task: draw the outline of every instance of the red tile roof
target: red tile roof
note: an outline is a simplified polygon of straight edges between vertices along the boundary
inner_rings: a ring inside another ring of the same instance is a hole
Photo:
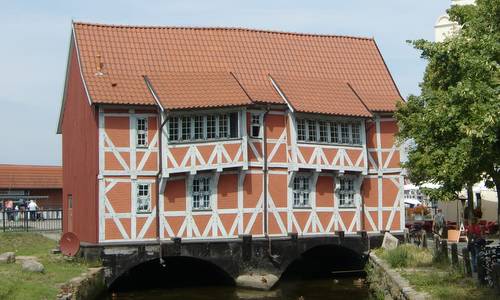
[[[248,96],[240,86],[238,82],[232,74],[228,73],[184,73],[175,73],[155,74],[147,77],[156,95],[164,108],[171,109],[179,109],[226,106],[233,105],[244,105],[253,104]]]
[[[62,167],[58,166],[46,166],[22,165],[0,164],[0,189],[61,189],[63,184],[62,175]]]
[[[205,95],[200,87],[185,98],[198,100],[184,103],[183,107],[194,105],[203,106],[238,105],[243,101],[227,74],[232,73],[253,101],[271,103],[284,103],[271,85],[268,74],[303,78],[307,77],[348,82],[372,111],[393,111],[396,103],[401,97],[373,39],[337,36],[290,33],[233,28],[194,28],[121,26],[73,23],[83,74],[91,99],[95,103],[141,104],[154,105],[154,101],[147,91],[142,75],[152,78],[154,89],[158,85],[165,95],[182,94],[189,86],[181,86],[188,81],[188,75],[172,75],[177,74],[221,74],[213,80],[212,90]],[[176,92],[168,89],[169,81],[161,82],[161,74],[171,74],[170,78],[178,76],[184,79],[175,79]],[[298,94],[315,93],[310,86],[302,85],[303,91]],[[214,93],[216,86],[224,86],[219,100]],[[200,82],[195,80],[207,75],[194,76],[189,87]],[[183,99],[170,99],[161,101],[180,103]],[[323,99],[330,104],[342,99],[336,99]],[[308,100],[297,97],[295,103]],[[103,75],[97,75],[100,65]]]
[[[278,76],[271,74],[272,78],[292,107],[299,112],[308,112],[315,113],[320,112],[325,114],[370,117],[372,115],[365,105],[353,90],[346,82],[332,79],[304,77]],[[335,99],[335,101],[325,101],[325,99]]]

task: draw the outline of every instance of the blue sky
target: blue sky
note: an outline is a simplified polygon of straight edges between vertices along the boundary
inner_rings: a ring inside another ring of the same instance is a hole
[[[0,163],[45,164],[61,164],[61,137],[55,133],[60,106],[72,20],[91,22],[121,24],[184,26],[228,26],[314,33],[337,34],[374,37],[403,96],[419,93],[418,84],[422,79],[425,63],[405,40],[418,38],[433,39],[433,25],[439,16],[450,6],[450,0],[331,0],[327,1],[259,0],[246,1],[214,0],[209,1],[183,0],[137,0],[107,1],[103,0],[57,1],[21,0],[13,1],[1,0],[0,8]]]

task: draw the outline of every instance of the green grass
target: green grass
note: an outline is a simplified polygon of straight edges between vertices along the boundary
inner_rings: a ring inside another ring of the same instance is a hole
[[[427,267],[432,265],[433,261],[433,257],[431,252],[427,249],[422,249],[410,244],[405,244],[391,250],[376,249],[376,255],[381,258],[388,262],[392,268],[421,267]]]
[[[455,300],[462,299],[498,299],[493,290],[488,288],[479,287],[474,279],[465,276],[461,270],[450,265],[449,262],[435,259],[431,250],[427,249],[419,248],[414,245],[404,244],[392,250],[376,249],[375,254],[387,262],[393,268],[397,268],[403,277],[407,279],[414,288],[418,291],[428,293],[434,299],[451,299]]]
[[[34,233],[0,233],[0,253],[9,252],[15,252],[17,256],[36,256],[45,268],[45,274],[31,273],[22,271],[20,264],[0,264],[0,299],[55,299],[59,289],[59,285],[66,282],[70,279],[79,275],[87,270],[87,265],[79,260],[70,261],[59,255],[50,254],[50,250],[56,247],[56,242]]]

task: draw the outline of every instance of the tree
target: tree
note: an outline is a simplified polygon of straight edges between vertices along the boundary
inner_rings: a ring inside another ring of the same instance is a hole
[[[477,5],[453,6],[448,11],[451,20],[459,24],[462,28],[443,42],[432,42],[424,40],[410,41],[428,63],[421,86],[420,96],[411,95],[405,103],[400,103],[395,115],[400,127],[399,141],[412,140],[408,155],[408,161],[404,166],[408,171],[410,180],[417,184],[425,182],[439,183],[442,187],[435,194],[445,200],[456,197],[456,193],[464,188],[468,189],[469,207],[472,207],[472,185],[483,179],[495,185],[500,204],[500,105],[499,89],[500,75],[499,70],[500,48],[500,0],[477,0]],[[500,221],[500,206],[497,215]],[[469,219],[473,212],[469,208]]]

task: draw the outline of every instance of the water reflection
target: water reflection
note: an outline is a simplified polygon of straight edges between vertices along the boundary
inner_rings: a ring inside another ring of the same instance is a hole
[[[299,300],[348,299],[369,299],[369,295],[368,288],[363,278],[338,278],[315,280],[287,281],[280,282],[278,287],[270,291],[257,291],[241,289],[229,286],[190,287],[182,288],[158,289],[152,289],[139,291],[117,292],[108,296],[108,298],[113,300],[140,299],[146,299],[206,300],[219,300],[223,299],[234,300],[285,300]]]

